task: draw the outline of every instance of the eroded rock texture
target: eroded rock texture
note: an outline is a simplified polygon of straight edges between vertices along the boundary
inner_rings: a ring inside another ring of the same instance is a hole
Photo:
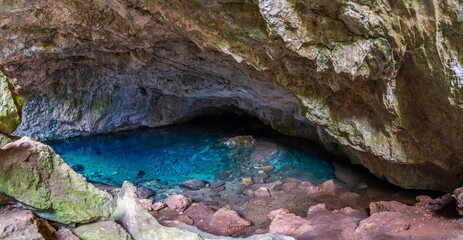
[[[462,63],[463,3],[457,0],[430,1],[404,0],[371,1],[365,0],[196,0],[190,1],[72,0],[44,1],[10,0],[0,2],[0,61],[9,77],[17,79],[27,99],[24,108],[23,122],[16,134],[27,135],[42,139],[113,131],[141,126],[158,126],[186,120],[197,115],[229,111],[243,111],[254,115],[283,133],[321,140],[330,149],[349,157],[352,162],[362,164],[375,174],[395,184],[408,188],[451,190],[463,183],[462,170],[462,98],[463,67]]]

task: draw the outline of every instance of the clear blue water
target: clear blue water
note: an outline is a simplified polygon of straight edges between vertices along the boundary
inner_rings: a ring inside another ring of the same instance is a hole
[[[251,135],[259,142],[271,142],[277,144],[280,151],[278,155],[267,162],[275,167],[274,171],[270,173],[270,178],[277,179],[288,177],[296,177],[315,182],[335,178],[333,168],[329,160],[332,156],[321,149],[318,145],[306,140],[281,135],[254,119],[232,115],[228,116],[200,118],[186,124],[150,129],[141,129],[110,134],[49,141],[48,144],[69,164],[79,173],[83,174],[89,181],[119,184],[126,180],[137,183],[155,180],[157,184],[165,185],[178,184],[190,179],[199,179],[211,182],[215,181],[222,171],[228,171],[233,172],[232,176],[238,178],[246,175],[241,169],[245,166],[252,170],[253,166],[250,160],[252,149],[231,149],[223,143],[226,139],[240,135]]]

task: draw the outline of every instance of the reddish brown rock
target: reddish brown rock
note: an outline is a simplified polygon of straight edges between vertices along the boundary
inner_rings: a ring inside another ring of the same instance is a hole
[[[140,204],[144,207],[143,208],[149,211],[153,210],[152,207],[153,204],[152,200],[148,199],[139,199]]]
[[[306,232],[313,230],[313,228],[308,221],[301,217],[295,215],[291,213],[286,209],[278,209],[280,210],[272,211],[269,216],[272,220],[271,224],[269,227],[269,231],[270,233],[286,235],[295,237],[300,236]]]
[[[175,194],[177,195],[171,195],[165,202],[169,209],[175,211],[184,211],[191,203],[191,199],[179,194]]]
[[[271,165],[267,165],[260,168],[264,171],[273,171],[274,169],[275,168]]]
[[[258,189],[254,191],[254,196],[258,198],[266,198],[271,196],[269,189],[265,187],[262,187],[258,188]]]
[[[161,202],[155,202],[157,203],[153,203],[152,207],[151,205],[153,211],[158,211],[166,207],[166,204]]]
[[[299,184],[292,182],[288,182],[290,183],[286,183],[282,184],[282,190],[284,191],[288,191],[293,189],[297,187],[298,185]]]
[[[245,185],[248,186],[254,184],[254,182],[252,178],[248,177],[249,178],[244,178],[240,181]]]
[[[323,182],[320,187],[320,185],[318,186],[319,190],[329,194],[334,194],[335,192],[335,184],[333,180],[331,178],[330,180]]]
[[[294,237],[297,239],[356,239],[351,236],[360,220],[358,211],[349,208],[345,208],[338,211],[329,212],[324,204],[319,204],[309,208],[306,219],[291,213],[285,209],[281,209],[271,212],[268,217],[272,219],[268,232],[272,233],[286,235]]]
[[[268,214],[268,218],[272,220],[278,217],[283,216],[290,213],[290,211],[288,209],[283,208],[276,210],[272,211]]]
[[[202,203],[193,203],[184,211],[184,215],[186,215],[191,218],[196,222],[200,221],[201,220],[205,221],[209,219],[214,213],[215,211],[210,207]]]
[[[368,218],[361,221],[359,225],[355,231],[357,233],[363,234],[371,236],[385,234],[391,234],[409,230],[410,224],[407,220],[402,213],[396,212],[380,212],[374,214]]]
[[[310,182],[305,181],[301,183],[297,186],[301,189],[309,194],[313,193],[318,192],[318,188],[315,186]]]
[[[426,195],[420,195],[416,197],[416,199],[418,202],[427,203],[431,202],[433,199],[430,197]]]
[[[137,194],[140,199],[149,199],[147,198],[151,197],[155,195],[155,192],[152,190],[142,186],[141,187],[137,187]]]
[[[380,201],[378,202],[374,202],[370,203],[369,208],[370,206],[370,215],[381,212],[401,212],[405,211],[408,206],[399,202],[395,201],[390,201],[388,202],[384,201]]]
[[[182,222],[188,225],[192,225],[194,224],[194,220],[188,216],[184,215],[180,215],[177,219],[177,221]]]
[[[215,234],[220,235],[228,236],[236,232],[241,231],[246,227],[251,225],[251,222],[243,218],[236,212],[225,208],[221,208],[216,212],[212,215],[210,220],[209,225],[211,232]]]

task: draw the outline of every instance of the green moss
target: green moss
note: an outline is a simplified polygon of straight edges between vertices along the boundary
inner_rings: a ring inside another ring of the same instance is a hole
[[[0,191],[1,191],[23,203],[31,208],[35,209],[37,214],[44,218],[67,224],[82,223],[89,222],[108,217],[111,211],[110,204],[104,192],[97,189],[90,184],[86,182],[84,178],[76,173],[66,165],[60,157],[49,147],[40,143],[25,139],[18,140],[28,142],[18,146],[4,156],[0,156]],[[29,153],[25,162],[24,153]]]

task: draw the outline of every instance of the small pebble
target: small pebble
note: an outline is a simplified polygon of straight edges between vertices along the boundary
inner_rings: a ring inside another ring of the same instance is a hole
[[[254,183],[253,179],[248,177],[249,178],[244,178],[240,181],[245,185],[248,186],[254,184]]]

